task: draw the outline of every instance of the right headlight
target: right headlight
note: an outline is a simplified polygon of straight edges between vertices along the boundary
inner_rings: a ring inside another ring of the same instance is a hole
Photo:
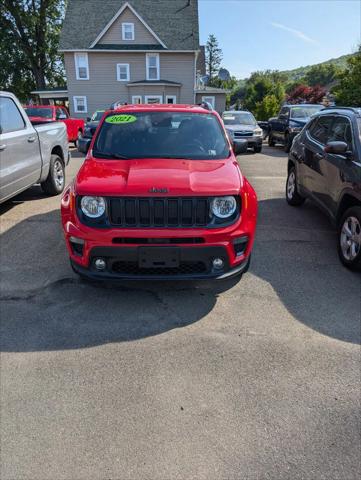
[[[104,213],[106,208],[106,203],[104,197],[83,196],[81,200],[81,209],[84,214],[85,215],[90,218],[97,218],[101,217]]]
[[[233,196],[226,196],[224,197],[218,197],[214,198],[211,202],[211,211],[215,216],[219,218],[224,219],[231,217],[235,212],[237,208],[237,202]]]

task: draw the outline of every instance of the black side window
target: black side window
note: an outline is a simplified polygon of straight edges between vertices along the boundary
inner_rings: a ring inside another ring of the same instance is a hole
[[[320,116],[313,122],[308,129],[310,136],[314,139],[322,144],[326,144],[328,140],[328,137],[332,122],[333,117],[329,116]]]
[[[334,122],[330,130],[330,134],[328,140],[329,141],[341,141],[347,143],[349,150],[352,150],[352,130],[350,121],[344,117],[336,117]]]
[[[19,111],[14,101],[10,98],[4,97],[0,97],[0,133],[6,133],[24,129],[25,127],[25,123],[22,116]]]

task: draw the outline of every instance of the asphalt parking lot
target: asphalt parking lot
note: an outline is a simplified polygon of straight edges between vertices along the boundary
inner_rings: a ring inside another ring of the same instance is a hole
[[[287,160],[282,150],[265,147],[263,153],[239,156],[241,168],[256,189],[259,199],[259,223],[250,272],[238,283],[206,284],[151,284],[91,285],[78,280],[70,268],[60,226],[59,198],[46,198],[37,186],[1,206],[1,443],[1,480],[165,480],[272,479],[351,480],[360,478],[360,366],[361,276],[342,267],[336,253],[334,232],[327,220],[308,202],[300,209],[289,208],[283,199]],[[83,159],[76,153],[68,170],[68,180],[75,174]]]

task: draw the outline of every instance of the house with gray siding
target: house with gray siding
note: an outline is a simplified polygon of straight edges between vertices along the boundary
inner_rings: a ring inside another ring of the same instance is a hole
[[[196,93],[197,81],[197,69],[202,63],[200,56],[198,14],[198,0],[69,0],[61,35],[60,51],[64,56],[70,113],[75,117],[88,117],[96,110],[107,108],[114,102],[139,103],[194,103],[202,97]]]
[[[205,97],[219,110],[224,110],[224,102],[219,101],[217,94],[205,92],[204,96],[197,86],[197,68],[203,64],[199,43],[198,0],[69,0],[61,35],[60,50],[63,53],[67,79],[67,92],[70,112],[75,117],[89,117],[95,110],[107,108],[114,102],[138,103],[197,103]]]

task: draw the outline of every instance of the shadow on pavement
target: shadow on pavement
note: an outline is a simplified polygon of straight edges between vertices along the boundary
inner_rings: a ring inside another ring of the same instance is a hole
[[[89,284],[82,281],[73,274],[69,265],[60,225],[59,210],[30,217],[4,233],[1,239],[1,351],[42,351],[85,348],[107,343],[130,341],[153,336],[200,321],[214,308],[220,293],[236,285],[236,280],[211,284],[165,283]],[[270,284],[284,305],[296,320],[325,335],[343,341],[358,343],[360,338],[360,276],[347,270],[340,265],[336,254],[334,232],[324,217],[310,203],[299,209],[289,208],[282,198],[260,201],[259,225],[251,269],[251,273]],[[247,301],[247,296],[243,294],[239,301]],[[231,294],[236,296],[241,283]]]

